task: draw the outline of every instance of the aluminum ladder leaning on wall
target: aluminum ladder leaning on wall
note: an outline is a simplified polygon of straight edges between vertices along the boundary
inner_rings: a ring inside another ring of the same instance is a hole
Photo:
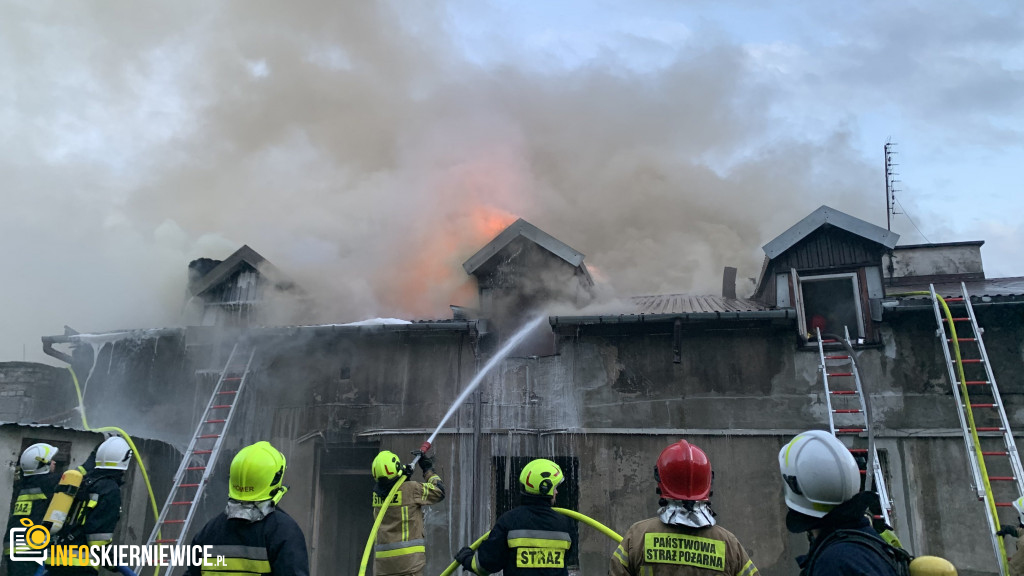
[[[879,498],[875,519],[883,521],[888,529],[893,529],[893,507],[874,443],[871,425],[869,399],[865,396],[848,331],[844,326],[844,341],[822,335],[820,329],[816,328],[821,372],[824,385],[830,432],[844,442],[856,459],[864,479],[864,490],[872,490],[872,481]],[[826,351],[824,344],[844,343],[845,351]],[[861,434],[866,434],[867,438],[862,441]],[[849,387],[852,379],[853,388]],[[867,470],[873,471],[868,475]]]
[[[183,545],[202,495],[211,476],[241,394],[251,371],[256,350],[243,343],[236,343],[221,373],[193,436],[184,455],[165,503],[147,541],[147,545]],[[167,567],[164,575],[169,576],[176,568]],[[135,567],[135,573],[142,575],[143,567]]]
[[[962,296],[944,299],[935,292],[934,284],[930,286],[933,308],[938,327],[935,334],[940,338],[954,397],[959,405],[958,413],[977,497],[986,503],[986,512],[993,548],[1003,576],[1008,575],[1008,565],[1003,540],[995,533],[1000,529],[999,508],[1010,508],[1012,502],[1024,493],[1024,473],[1004,407],[982,338],[983,330],[978,324],[965,283],[960,284]],[[954,316],[948,304],[952,304],[965,315]],[[970,357],[962,357],[961,343]],[[1015,513],[1013,519],[1007,523],[1016,525],[1017,518]],[[996,473],[989,473],[990,464]]]

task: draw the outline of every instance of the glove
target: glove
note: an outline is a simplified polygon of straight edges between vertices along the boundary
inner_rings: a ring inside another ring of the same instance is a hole
[[[472,572],[472,560],[476,552],[471,547],[463,547],[455,554],[454,559],[466,570]]]
[[[996,536],[1008,536],[1019,537],[1019,531],[1017,527],[1012,525],[1002,525],[1000,530],[996,532]]]
[[[423,453],[417,450],[413,452],[414,457],[419,456],[418,464],[425,477],[427,472],[433,469],[433,463],[431,458],[429,458]]]
[[[410,463],[409,465],[405,465],[402,470],[404,475],[409,478],[411,478],[413,474],[414,470],[413,466]]]

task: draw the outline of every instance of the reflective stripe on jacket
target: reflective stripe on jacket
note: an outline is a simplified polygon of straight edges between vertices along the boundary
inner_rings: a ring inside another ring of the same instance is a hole
[[[445,496],[445,489],[441,477],[431,471],[425,482],[407,481],[402,484],[389,506],[378,530],[374,548],[374,576],[383,576],[398,574],[410,574],[422,569],[426,565],[424,532],[423,507],[442,501]],[[374,517],[378,514],[382,504],[381,498],[373,493]]]
[[[529,496],[522,496],[522,504],[503,514],[492,528],[488,537],[477,550],[472,560],[473,571],[482,576],[500,571],[506,576],[567,576],[570,562],[576,558],[578,538],[575,524],[567,517],[552,510],[549,498]]]
[[[703,528],[667,525],[658,518],[652,518],[632,524],[610,559],[609,576],[691,576],[717,574],[729,576],[756,576],[759,572],[738,540],[731,532],[717,525]]]
[[[11,510],[7,527],[3,535],[3,541],[7,544],[11,528],[22,528],[21,519],[27,518],[35,524],[41,523],[60,477],[59,474],[49,473],[26,476],[15,484],[14,491],[17,495]]]
[[[208,522],[192,541],[193,546],[212,546],[214,555],[223,556],[223,563],[214,566],[188,567],[185,576],[249,576],[262,575],[285,576],[309,576],[309,564],[305,538],[297,523],[281,509],[275,509],[271,514],[256,522],[235,518],[230,518],[223,512]],[[218,564],[216,558],[211,563]]]

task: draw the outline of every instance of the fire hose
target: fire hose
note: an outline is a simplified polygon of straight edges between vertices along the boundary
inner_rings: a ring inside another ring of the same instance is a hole
[[[559,513],[584,523],[598,530],[613,540],[617,543],[621,542],[623,536],[621,536],[606,526],[595,520],[578,512],[562,508],[554,507],[553,510]],[[459,566],[458,561],[453,561],[439,576],[450,576]],[[488,536],[491,533],[488,531],[480,537],[469,546],[471,549],[476,550]]]

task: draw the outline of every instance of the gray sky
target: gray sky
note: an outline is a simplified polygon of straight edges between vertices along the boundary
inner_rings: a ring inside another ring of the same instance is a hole
[[[511,219],[522,216],[587,255],[586,261],[617,295],[718,291],[722,266],[739,266],[741,277],[757,276],[765,243],[823,203],[885,226],[882,146],[889,137],[898,144],[902,213],[892,220],[904,243],[985,239],[983,255],[989,276],[1024,275],[1017,253],[1024,234],[1021,176],[1024,111],[1024,11],[1015,2],[790,2],[769,11],[761,2],[565,2],[554,5],[458,0],[424,7],[412,3],[250,2],[109,3],[6,2],[0,10],[0,184],[2,257],[0,360],[41,359],[40,336],[62,333],[65,323],[81,331],[178,325],[184,297],[187,262],[198,257],[223,258],[247,243],[319,296],[324,323],[377,316],[445,317],[448,304],[473,304],[460,264]]]

